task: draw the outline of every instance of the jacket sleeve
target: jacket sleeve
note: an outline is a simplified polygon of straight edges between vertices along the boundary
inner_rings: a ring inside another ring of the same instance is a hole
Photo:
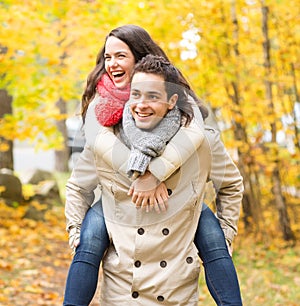
[[[203,127],[195,120],[193,120],[188,127],[181,127],[174,137],[169,142],[161,156],[155,158],[151,161],[149,166],[149,170],[155,177],[161,181],[164,181],[176,171],[180,167],[185,163],[188,159],[200,146],[204,139],[204,131]]]
[[[151,161],[149,166],[149,170],[155,177],[161,181],[165,181],[170,176],[187,161],[190,156],[199,148],[202,143],[204,139],[204,125],[202,115],[198,106],[193,99],[194,98],[189,97],[189,101],[193,109],[194,114],[194,118],[190,124],[186,127],[181,127],[175,135],[168,144],[165,149],[161,156],[155,158]]]
[[[162,155],[152,159],[149,165],[148,170],[160,181],[164,181],[186,162],[189,157],[199,148],[204,139],[204,125],[202,116],[198,106],[192,98],[189,99],[192,106],[194,114],[194,118],[188,127],[181,127],[175,135],[167,145]],[[118,158],[118,161],[113,163],[113,168],[121,174],[126,175],[126,170],[129,157],[130,151],[113,133],[110,129],[106,128],[101,131],[102,135],[101,146],[97,144],[97,151],[102,149],[102,157],[106,163],[112,163],[110,153],[113,147],[117,148],[119,146],[123,153],[122,158]]]
[[[86,144],[83,151],[80,155],[74,167],[71,175],[67,182],[66,187],[66,195],[65,214],[67,223],[66,228],[69,233],[70,229],[75,227],[79,229],[87,211],[92,204],[94,200],[94,190],[98,184],[97,174],[94,160],[94,156],[93,152],[90,147]]]
[[[205,134],[210,144],[212,152],[212,165],[210,177],[216,192],[216,213],[225,236],[226,240],[231,244],[235,235],[237,234],[237,226],[240,212],[240,208],[244,190],[242,177],[237,167],[226,150],[223,143],[220,138],[220,134],[214,129],[207,126],[205,128]]]
[[[94,191],[98,184],[97,170],[95,164],[94,145],[96,137],[101,127],[96,118],[94,109],[100,97],[96,95],[94,99],[89,105],[86,116],[86,121],[84,126],[85,142],[84,150],[80,154],[75,164],[70,177],[67,182],[66,187],[66,202],[65,206],[66,226],[67,231],[70,233],[70,229],[75,228],[79,229],[87,211],[93,203],[94,199]]]
[[[162,155],[151,160],[148,169],[159,181],[164,181],[178,169],[200,146],[204,139],[204,128],[199,126],[196,122],[192,122],[188,127],[181,127],[177,133],[167,145]],[[96,157],[99,156],[116,171],[117,171],[122,175],[127,177],[127,165],[130,154],[130,149],[123,143],[120,140],[113,132],[112,128],[102,128],[97,137],[95,145],[95,149],[97,152]],[[115,159],[112,158],[114,152],[123,152]]]

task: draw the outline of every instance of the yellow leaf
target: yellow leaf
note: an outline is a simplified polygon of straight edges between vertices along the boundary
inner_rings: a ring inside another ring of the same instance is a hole
[[[1,142],[0,145],[0,152],[5,152],[9,150],[10,148],[9,144],[5,142]]]
[[[28,285],[25,287],[25,291],[27,292],[41,294],[39,293],[43,293],[43,289],[40,286],[36,285]]]

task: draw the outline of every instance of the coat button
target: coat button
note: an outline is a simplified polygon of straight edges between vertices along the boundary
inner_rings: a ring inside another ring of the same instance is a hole
[[[171,189],[167,189],[167,190],[169,197],[172,193],[172,190]]]
[[[169,229],[168,228],[164,228],[162,231],[163,235],[168,235],[169,233]]]
[[[167,262],[163,260],[163,261],[160,262],[160,266],[163,268],[165,268],[167,266]]]
[[[158,296],[157,299],[159,302],[163,302],[164,301],[164,297],[162,296]]]
[[[139,228],[137,231],[139,235],[143,235],[145,231],[143,228]]]
[[[186,260],[187,263],[190,264],[193,262],[193,258],[191,257],[187,257]]]
[[[137,260],[136,262],[135,260],[134,266],[135,264],[135,268],[136,266],[137,268],[141,266],[141,261]]]
[[[135,292],[132,292],[132,297],[136,299],[137,297],[138,299],[139,293],[137,291],[133,291]]]

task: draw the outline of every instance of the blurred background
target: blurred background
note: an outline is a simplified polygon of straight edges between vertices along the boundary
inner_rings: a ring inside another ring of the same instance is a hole
[[[195,91],[210,110],[209,122],[220,130],[224,142],[243,175],[245,189],[238,235],[236,239],[234,258],[240,276],[245,305],[296,305],[300,298],[300,253],[299,248],[300,226],[300,91],[300,0],[248,0],[208,1],[146,0],[142,1],[92,0],[4,1],[0,3],[0,167],[0,195],[1,211],[0,230],[4,237],[29,237],[26,246],[37,263],[33,246],[37,248],[47,242],[48,250],[39,268],[32,268],[21,253],[17,258],[9,258],[10,250],[22,248],[12,239],[4,239],[0,256],[0,300],[6,305],[33,305],[25,299],[38,296],[37,305],[60,305],[64,279],[70,259],[64,227],[63,205],[64,199],[64,185],[72,166],[84,143],[81,132],[80,103],[87,76],[94,66],[97,54],[110,30],[123,24],[136,24],[145,28],[187,78]],[[41,269],[48,278],[43,282],[25,286],[22,280],[31,280]],[[200,280],[201,289],[200,304],[214,305],[205,288],[205,282]],[[42,195],[45,189],[60,194],[55,203],[48,203],[49,193]],[[56,265],[52,261],[54,254],[60,254]],[[46,233],[43,240],[36,232]],[[29,210],[43,214],[30,215]],[[38,170],[41,177],[33,180]],[[45,183],[53,180],[52,188]],[[10,186],[20,186],[9,192]],[[56,278],[58,271],[62,272],[60,279]],[[54,230],[49,234],[48,226]]]

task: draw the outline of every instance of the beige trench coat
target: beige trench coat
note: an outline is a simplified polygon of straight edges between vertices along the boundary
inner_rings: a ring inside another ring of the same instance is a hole
[[[95,159],[98,174],[99,182],[102,187],[102,200],[107,229],[112,243],[103,261],[103,278],[101,300],[101,306],[110,305],[198,305],[198,281],[200,266],[197,250],[193,242],[201,210],[206,183],[209,177],[211,162],[210,148],[207,140],[203,138],[202,143],[190,158],[173,174],[165,182],[167,188],[171,190],[172,194],[169,200],[167,213],[158,214],[153,211],[148,213],[136,209],[127,195],[131,182],[126,175],[126,163],[128,159],[128,152],[120,142],[116,142],[107,128],[97,135],[94,149]],[[189,140],[181,138],[181,143]]]
[[[119,219],[122,211],[116,208],[123,207],[133,209],[127,204],[123,206],[115,204],[121,202],[122,198],[125,194],[123,189],[128,188],[128,182],[125,174],[127,154],[120,154],[117,141],[113,146],[114,150],[103,148],[101,144],[110,143],[98,137],[98,145],[100,148],[97,159],[97,163],[103,158],[103,164],[99,163],[98,172],[101,168],[108,170],[110,161],[113,161],[113,167],[107,172],[108,176],[99,180],[95,168],[94,151],[95,149],[93,141],[89,141],[79,160],[79,166],[76,166],[67,185],[67,198],[66,207],[67,229],[80,225],[87,210],[93,201],[93,190],[97,184],[106,181],[108,182],[107,196],[109,201],[113,199],[116,215]],[[211,173],[212,179],[215,183],[217,193],[219,198],[217,209],[218,215],[227,240],[231,241],[236,232],[238,218],[243,189],[241,177],[236,167],[229,156],[219,138],[219,133],[208,127],[205,130],[206,139],[205,146],[210,145],[210,151],[212,152],[214,161]],[[133,300],[138,304],[141,300],[141,294],[137,289],[137,280],[144,280],[143,285],[149,288],[148,292],[154,293],[154,284],[151,284],[150,280],[157,272],[151,265],[147,265],[146,275],[144,275],[146,265],[142,265],[141,259],[137,259],[133,256],[132,249],[124,250],[121,246],[119,252],[115,250],[119,248],[114,245],[109,250],[104,266],[107,272],[116,267],[122,270],[120,276],[123,280],[118,286],[125,288],[130,281],[129,276],[136,281],[131,281],[132,287],[130,291],[136,298],[130,297]],[[162,181],[168,178],[172,172],[180,167],[196,149],[200,145],[199,137],[195,135],[190,131],[189,137],[192,141],[193,145],[189,145],[189,150],[185,150],[186,146],[179,141],[175,143],[171,140],[172,145],[168,145],[163,155],[153,160],[150,165],[151,172]],[[151,245],[153,240],[157,243],[154,254],[157,254],[157,248],[163,255],[166,251],[164,245],[160,241],[161,235],[155,236],[149,234],[149,229],[158,228],[158,224],[152,222],[153,217],[158,216],[151,213],[146,216],[146,220],[140,216],[141,212],[136,212],[136,218],[131,227],[134,228],[127,237],[134,238],[149,238],[137,240],[140,244],[143,250],[143,244],[148,245],[148,240],[151,239]],[[197,204],[194,208],[194,217],[179,223],[178,227],[174,229],[176,239],[172,237],[169,242],[172,250],[168,256],[175,256],[179,263],[179,255],[186,256],[186,252],[173,252],[179,249],[178,238],[180,242],[178,233],[178,229],[190,227],[188,230],[195,231],[195,218],[200,211],[201,195],[197,200]],[[113,215],[110,210],[111,215],[108,219],[108,228],[115,228],[117,233],[114,238],[122,245],[124,228],[130,227],[130,224],[126,218],[121,222],[115,222]],[[111,300],[114,296],[118,299],[119,295],[115,286],[111,286],[106,280],[107,279],[116,284],[113,279],[106,278],[103,285],[107,294],[103,294],[103,305],[114,305]],[[162,221],[165,222],[165,227],[161,228],[161,233],[170,237],[170,229],[167,227],[178,223],[177,218],[181,218],[179,212],[175,210],[174,214],[170,213],[167,217],[165,216]],[[194,269],[182,270],[192,276],[191,270],[195,272],[199,263],[194,248],[192,243],[192,256],[188,256],[189,267]],[[182,202],[176,202],[182,209],[182,211],[193,211],[189,207],[189,201],[194,198],[186,196]],[[120,261],[120,254],[127,254],[127,259],[132,258],[138,260],[136,264],[143,269],[136,269],[135,262],[127,263],[131,268],[127,270],[126,261]],[[189,180],[191,184],[185,190],[188,195],[190,190],[201,193],[203,182],[197,183],[197,189],[192,182],[197,182]],[[165,296],[161,295],[156,295],[155,305],[162,303],[170,306],[168,299],[169,293]],[[91,125],[95,127],[94,136],[98,133],[99,127],[95,119],[91,118],[86,125],[88,131],[91,131]],[[185,295],[193,296],[195,303],[198,298],[195,290],[183,290]],[[177,173],[177,180],[176,175],[168,181],[169,186],[178,183],[179,172],[183,170],[183,166]],[[163,267],[160,266],[163,272],[167,271],[164,266],[169,266],[165,259],[158,260]],[[177,283],[176,278],[168,274],[166,283]],[[121,175],[120,186],[115,186],[112,182]],[[116,302],[116,305],[129,305],[122,297],[122,302]],[[192,304],[186,304],[186,298],[181,298],[183,305],[194,305]],[[115,154],[122,157],[121,159],[111,158]],[[146,228],[139,226],[142,221],[147,225]],[[195,169],[194,163],[189,169]],[[139,272],[142,276],[138,274],[133,274],[134,271]],[[178,301],[173,305],[182,305]],[[109,262],[114,263],[111,267],[108,263]],[[186,265],[181,265],[178,271]],[[149,260],[153,257],[148,254]],[[175,294],[177,300],[180,297]],[[111,257],[114,261],[109,261]],[[156,261],[153,261],[154,267]],[[151,295],[151,299],[155,298]],[[205,164],[208,166],[209,162]],[[111,238],[112,233],[110,229]],[[173,195],[175,197],[173,189]]]

